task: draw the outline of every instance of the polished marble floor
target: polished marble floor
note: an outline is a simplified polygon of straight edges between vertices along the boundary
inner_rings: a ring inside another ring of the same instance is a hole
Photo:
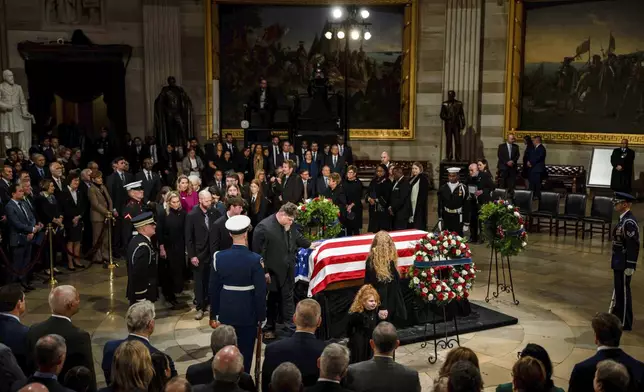
[[[551,237],[546,234],[531,234],[527,251],[512,259],[512,270],[519,306],[513,305],[509,293],[485,303],[489,250],[479,245],[473,245],[473,253],[481,270],[471,298],[475,303],[492,308],[518,318],[517,325],[460,336],[462,345],[472,348],[478,354],[486,390],[493,390],[496,385],[510,381],[510,371],[518,352],[528,343],[538,343],[548,350],[554,365],[554,379],[557,386],[567,388],[569,376],[574,364],[592,355],[595,349],[590,319],[596,312],[608,310],[612,289],[612,273],[609,260],[610,242],[602,243],[598,237],[583,242],[572,237]],[[103,345],[107,340],[124,337],[127,333],[124,318],[128,303],[124,296],[126,283],[125,268],[121,267],[113,272],[94,266],[87,270],[59,275],[59,284],[72,284],[81,291],[81,311],[72,319],[75,324],[91,333],[99,382],[105,383],[100,367]],[[180,374],[184,374],[189,365],[206,360],[209,356],[209,336],[211,331],[206,319],[195,322],[193,310],[170,310],[161,301],[157,306],[156,330],[151,340],[154,345],[172,357]],[[632,280],[635,322],[634,331],[625,333],[622,340],[623,348],[638,359],[644,359],[644,272],[638,271]],[[433,379],[441,365],[447,351],[439,352],[439,362],[431,366],[427,360],[429,348],[422,349],[419,343],[402,347],[396,353],[396,360],[420,371],[423,391],[431,391]],[[47,303],[48,287],[41,284],[37,290],[26,295],[28,311],[24,317],[24,322],[29,324],[41,321],[50,315]],[[636,208],[636,215],[644,216],[644,207]],[[192,300],[186,295],[185,302]]]

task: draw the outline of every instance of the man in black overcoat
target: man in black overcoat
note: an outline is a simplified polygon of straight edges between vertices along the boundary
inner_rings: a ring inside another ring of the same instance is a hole
[[[402,167],[396,166],[393,171],[393,185],[390,200],[389,212],[393,220],[393,230],[403,230],[407,228],[409,219],[412,214],[411,199],[411,188],[408,180],[404,177]]]
[[[614,149],[611,158],[612,171],[611,180],[611,189],[616,192],[632,193],[632,184],[634,163],[635,153],[632,149],[628,148],[628,139],[623,139],[621,143],[621,147]]]

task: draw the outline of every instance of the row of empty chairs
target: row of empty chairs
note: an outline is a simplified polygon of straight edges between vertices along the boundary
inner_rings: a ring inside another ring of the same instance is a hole
[[[612,198],[607,196],[594,196],[592,199],[590,215],[586,215],[587,195],[570,193],[565,196],[564,209],[563,214],[560,213],[560,194],[556,192],[542,192],[536,211],[533,207],[533,192],[529,190],[515,190],[513,202],[518,208],[526,223],[526,231],[541,231],[542,221],[547,221],[550,235],[558,236],[561,230],[565,236],[569,232],[574,232],[576,239],[580,233],[584,240],[588,232],[590,239],[594,233],[601,234],[603,243],[606,236],[611,240],[611,228],[613,217],[613,207]],[[507,190],[498,188],[493,191],[493,200],[507,198]]]

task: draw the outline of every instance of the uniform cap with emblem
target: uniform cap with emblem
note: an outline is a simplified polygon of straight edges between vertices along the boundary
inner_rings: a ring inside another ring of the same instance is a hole
[[[455,167],[449,167],[451,168],[447,168],[447,172],[451,174],[458,174],[461,170],[461,168]]]
[[[124,187],[126,191],[135,190],[143,190],[142,183],[142,181],[134,181],[124,185]]]
[[[637,199],[635,197],[627,193],[623,192],[616,192],[614,193],[614,197],[613,199],[615,203],[626,202],[633,202]]]
[[[227,220],[225,224],[225,228],[233,235],[237,235],[242,234],[250,230],[251,225],[251,221],[249,217],[244,215],[239,215],[231,217]]]
[[[134,228],[139,228],[147,225],[154,224],[155,224],[154,218],[152,212],[144,212],[140,214],[131,219]]]

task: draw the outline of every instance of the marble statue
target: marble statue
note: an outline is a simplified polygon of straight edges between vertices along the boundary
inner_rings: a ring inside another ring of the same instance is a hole
[[[177,85],[175,77],[171,76],[168,79],[168,85],[163,87],[155,101],[154,108],[154,122],[155,136],[158,143],[162,146],[172,144],[176,147],[181,146],[185,146],[188,140],[194,136],[193,106],[191,100],[183,88]]]
[[[31,139],[31,126],[35,121],[33,116],[28,112],[26,100],[21,85],[15,84],[13,73],[9,70],[5,70],[2,74],[3,81],[0,84],[0,133],[4,139],[4,144],[6,149],[18,146],[25,152],[29,150]]]

